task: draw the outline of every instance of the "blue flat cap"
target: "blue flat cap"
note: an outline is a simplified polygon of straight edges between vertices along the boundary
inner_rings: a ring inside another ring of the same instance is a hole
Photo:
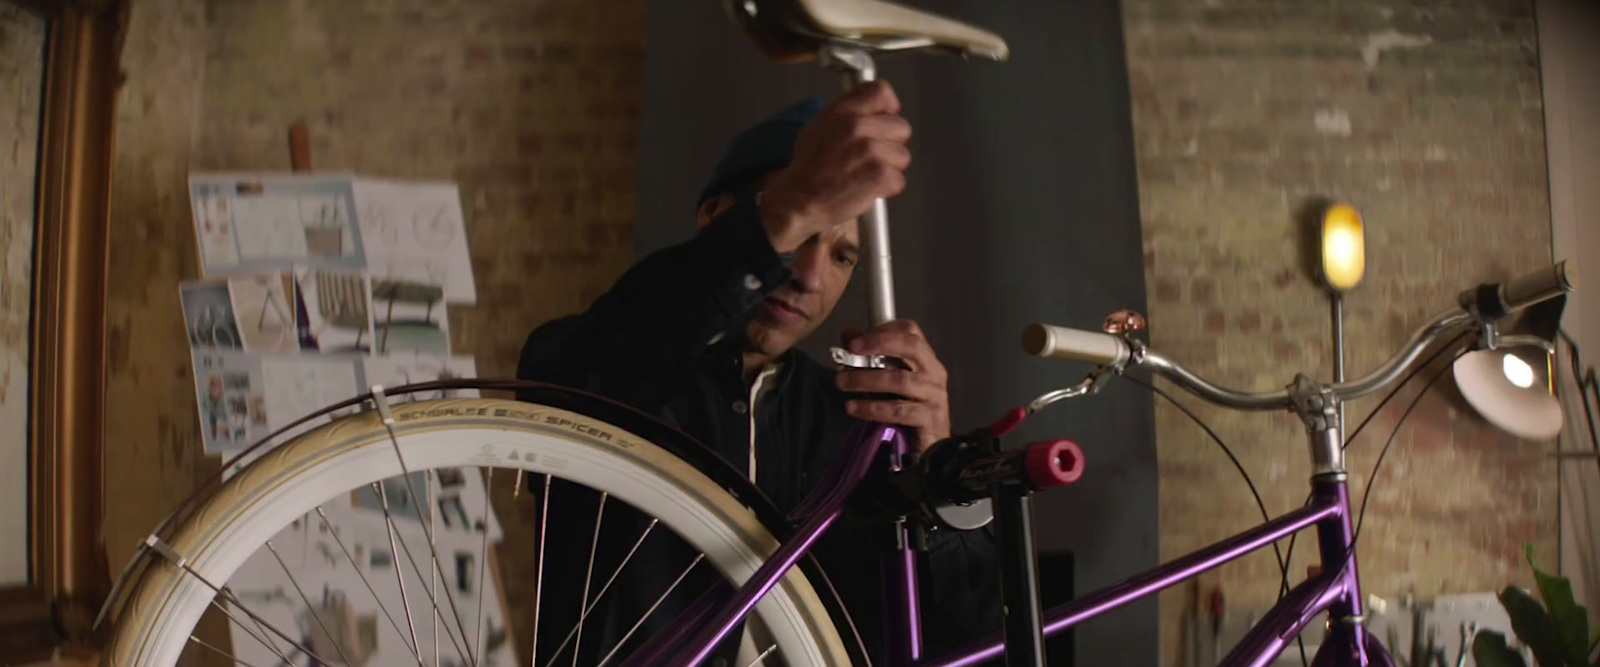
[[[786,166],[792,158],[794,145],[802,128],[823,109],[824,104],[820,97],[812,97],[791,105],[741,133],[732,141],[715,167],[698,200],[702,202],[709,198],[744,186],[767,174]]]

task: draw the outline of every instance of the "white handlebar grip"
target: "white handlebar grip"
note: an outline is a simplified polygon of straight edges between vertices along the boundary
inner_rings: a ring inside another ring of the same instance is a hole
[[[1030,354],[1042,357],[1078,360],[1104,365],[1120,363],[1128,359],[1131,350],[1121,338],[1109,334],[1073,329],[1051,325],[1035,323],[1027,326],[1022,333],[1023,350]]]

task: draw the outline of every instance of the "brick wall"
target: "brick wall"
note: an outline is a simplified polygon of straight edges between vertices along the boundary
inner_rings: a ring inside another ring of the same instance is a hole
[[[182,177],[191,169],[287,169],[284,131],[292,121],[307,119],[317,167],[460,181],[482,305],[451,313],[456,347],[477,354],[483,374],[509,375],[521,338],[532,325],[588,304],[630,261],[644,3],[376,0],[363,2],[136,0],[126,53],[113,207],[110,395],[144,397],[109,404],[108,478],[108,544],[115,564],[209,464],[200,458],[175,283],[197,275]],[[1281,385],[1290,369],[1328,370],[1326,308],[1294,260],[1293,209],[1311,194],[1350,199],[1367,215],[1370,240],[1368,280],[1348,301],[1352,369],[1368,369],[1461,286],[1532,266],[1548,259],[1541,116],[1530,7],[1524,2],[1371,3],[1127,0],[1124,5],[1155,345],[1211,377],[1251,389]],[[1377,490],[1361,553],[1369,590],[1380,595],[1490,589],[1525,578],[1517,546],[1532,540],[1549,559],[1554,545],[1553,471],[1538,448],[1500,436],[1471,414],[1446,387],[1407,422]],[[1178,412],[1162,406],[1157,414],[1161,458],[1163,555],[1170,557],[1249,525],[1254,507],[1228,464]],[[1273,512],[1302,501],[1308,465],[1298,426],[1283,416],[1238,416],[1201,410],[1255,475]],[[1269,601],[1271,558],[1255,557],[1223,570],[1220,581],[1238,606]],[[1368,440],[1351,450],[1358,493],[1379,444]],[[513,552],[501,560],[511,581],[528,560]],[[1178,592],[1163,607],[1171,620],[1183,603]],[[1353,423],[1372,408],[1369,400],[1352,407]]]
[[[476,355],[481,375],[510,377],[523,339],[536,324],[583,308],[631,263],[638,111],[643,59],[644,2],[554,0],[309,2],[302,0],[134,0],[123,67],[127,75],[119,111],[112,226],[108,431],[107,474],[107,540],[113,565],[120,568],[136,542],[216,464],[202,456],[176,284],[198,276],[184,178],[190,170],[288,170],[287,129],[296,120],[308,120],[315,168],[400,177],[447,179],[460,183],[480,305],[451,310],[454,349]],[[513,534],[500,558],[507,581],[533,581],[525,566],[533,562]],[[530,585],[508,590],[516,629],[531,627],[521,614]],[[502,505],[501,517],[530,509]],[[508,530],[532,523],[508,519]]]
[[[1550,259],[1540,91],[1531,1],[1316,2],[1123,0],[1154,347],[1229,385],[1253,389],[1281,388],[1297,369],[1331,376],[1328,303],[1304,272],[1295,225],[1296,211],[1313,195],[1351,201],[1363,212],[1368,228],[1368,278],[1346,299],[1348,367],[1355,374],[1371,369],[1466,286],[1532,268]],[[1518,442],[1487,425],[1464,404],[1446,376],[1402,428],[1376,487],[1359,552],[1366,590],[1384,597],[1497,589],[1509,582],[1530,583],[1520,545],[1533,542],[1544,561],[1555,562],[1555,481],[1549,446]],[[1203,433],[1174,408],[1157,403],[1163,559],[1172,558],[1260,521],[1257,509],[1232,466]],[[1203,408],[1198,411],[1234,448],[1276,514],[1305,500],[1309,464],[1302,427],[1289,415],[1245,415]],[[1274,559],[1266,551],[1229,566],[1203,584],[1220,584],[1234,608],[1269,605],[1277,588]],[[1383,413],[1349,452],[1353,492],[1359,494],[1409,392]],[[1175,589],[1163,597],[1163,660],[1175,659],[1187,590]],[[1313,550],[1298,548],[1290,571],[1303,578]],[[1350,406],[1351,427],[1372,410],[1375,399]]]
[[[631,257],[638,110],[643,61],[644,2],[386,0],[357,3],[263,1],[211,3],[198,164],[210,169],[288,169],[285,130],[297,118],[309,120],[315,167],[393,176],[448,179],[461,184],[480,306],[451,312],[455,348],[478,355],[480,374],[510,376],[523,339],[534,324],[583,308],[626,268]]]

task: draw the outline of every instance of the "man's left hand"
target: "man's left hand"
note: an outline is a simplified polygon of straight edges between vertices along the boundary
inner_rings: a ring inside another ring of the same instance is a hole
[[[883,393],[899,395],[902,399],[880,400],[851,399],[846,404],[847,413],[859,419],[903,426],[914,429],[919,450],[924,450],[950,435],[949,405],[946,370],[913,320],[897,320],[883,324],[865,333],[847,330],[844,335],[845,346],[854,354],[894,356],[905,362],[909,369],[870,369],[844,370],[837,374],[836,383],[841,390],[854,393]]]

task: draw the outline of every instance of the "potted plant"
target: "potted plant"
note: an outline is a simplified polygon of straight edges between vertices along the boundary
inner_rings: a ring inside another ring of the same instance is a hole
[[[1540,667],[1600,667],[1600,658],[1590,659],[1600,644],[1600,628],[1591,631],[1587,610],[1576,602],[1570,581],[1563,577],[1546,574],[1538,568],[1533,558],[1532,547],[1527,546],[1527,555],[1543,605],[1526,590],[1508,585],[1498,596],[1510,619],[1517,639],[1531,651]],[[1527,667],[1522,653],[1509,647],[1505,635],[1492,631],[1483,631],[1476,635],[1472,647],[1472,655],[1480,667]]]

